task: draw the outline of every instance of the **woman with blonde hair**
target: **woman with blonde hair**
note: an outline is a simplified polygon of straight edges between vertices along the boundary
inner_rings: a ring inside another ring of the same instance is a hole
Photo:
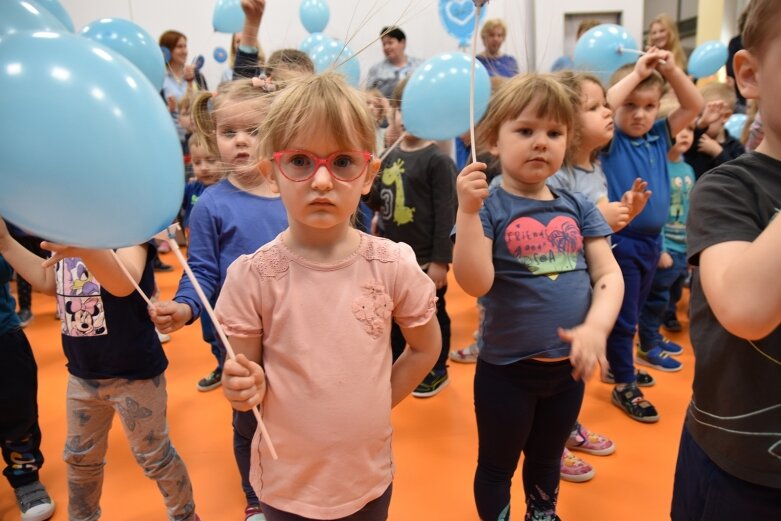
[[[673,54],[677,66],[685,71],[687,68],[687,58],[682,47],[676,23],[668,14],[661,14],[650,21],[647,46],[669,51]]]
[[[505,23],[500,19],[490,19],[485,22],[482,28],[480,35],[485,48],[483,52],[477,55],[477,59],[485,66],[490,76],[512,77],[518,73],[518,66],[515,58],[509,55],[500,53],[500,50],[506,38],[507,30]]]

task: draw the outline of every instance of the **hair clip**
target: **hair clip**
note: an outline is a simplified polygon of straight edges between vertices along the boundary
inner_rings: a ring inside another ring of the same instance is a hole
[[[276,87],[270,78],[264,75],[256,77],[252,77],[251,80],[253,87],[257,88],[261,88],[265,92],[270,93],[276,91]]]

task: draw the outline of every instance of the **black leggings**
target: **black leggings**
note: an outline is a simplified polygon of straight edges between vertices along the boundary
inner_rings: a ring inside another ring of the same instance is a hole
[[[479,517],[485,521],[504,521],[510,519],[510,491],[512,479],[522,451],[524,454],[523,477],[528,519],[534,512],[555,514],[560,476],[560,461],[566,441],[577,418],[583,398],[584,382],[572,380],[570,361],[552,362],[524,360],[507,365],[493,365],[478,358],[474,383],[474,398],[479,440],[478,463],[474,481],[474,493]]]
[[[348,516],[332,521],[387,521],[388,513],[392,492],[392,483],[381,496],[371,501],[358,511]],[[315,521],[304,517],[275,509],[262,502],[262,508],[267,521]]]

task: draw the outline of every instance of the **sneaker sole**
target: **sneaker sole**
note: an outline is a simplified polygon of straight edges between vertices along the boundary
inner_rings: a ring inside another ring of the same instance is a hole
[[[578,475],[572,475],[561,473],[560,474],[561,481],[562,480],[574,483],[582,483],[590,480],[594,478],[596,472],[593,469],[589,472],[584,474]]]
[[[616,448],[615,444],[607,448],[603,449],[591,449],[581,446],[576,445],[572,446],[567,445],[566,448],[573,451],[581,452],[596,456],[605,456],[613,454],[615,452]]]
[[[23,521],[45,521],[50,519],[54,515],[56,507],[55,508],[55,503],[52,499],[51,502],[43,508],[35,507],[26,513],[27,514],[22,514],[21,519]],[[44,507],[44,505],[39,505],[39,507]]]
[[[676,368],[666,368],[662,366],[656,365],[643,359],[639,357],[635,359],[637,364],[641,365],[662,371],[667,372],[675,372],[679,371],[683,368],[683,364],[678,365]]]
[[[643,423],[655,423],[659,421],[659,415],[644,417],[638,417],[633,415],[623,407],[619,401],[614,397],[616,396],[611,396],[611,402],[629,417],[634,420]]]
[[[448,379],[434,390],[427,392],[418,392],[412,391],[412,396],[419,398],[429,398],[435,396],[441,392],[445,388],[449,385],[450,381],[448,377]]]
[[[209,386],[202,386],[199,384],[196,385],[198,391],[203,392],[207,392],[212,390],[215,389],[221,385],[221,381],[216,383]]]

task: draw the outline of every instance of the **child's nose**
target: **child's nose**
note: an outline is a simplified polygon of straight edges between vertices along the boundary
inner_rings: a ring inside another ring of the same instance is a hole
[[[333,185],[331,175],[325,165],[321,164],[317,168],[313,176],[312,181],[312,185],[314,189],[321,190],[326,190],[330,189]]]

